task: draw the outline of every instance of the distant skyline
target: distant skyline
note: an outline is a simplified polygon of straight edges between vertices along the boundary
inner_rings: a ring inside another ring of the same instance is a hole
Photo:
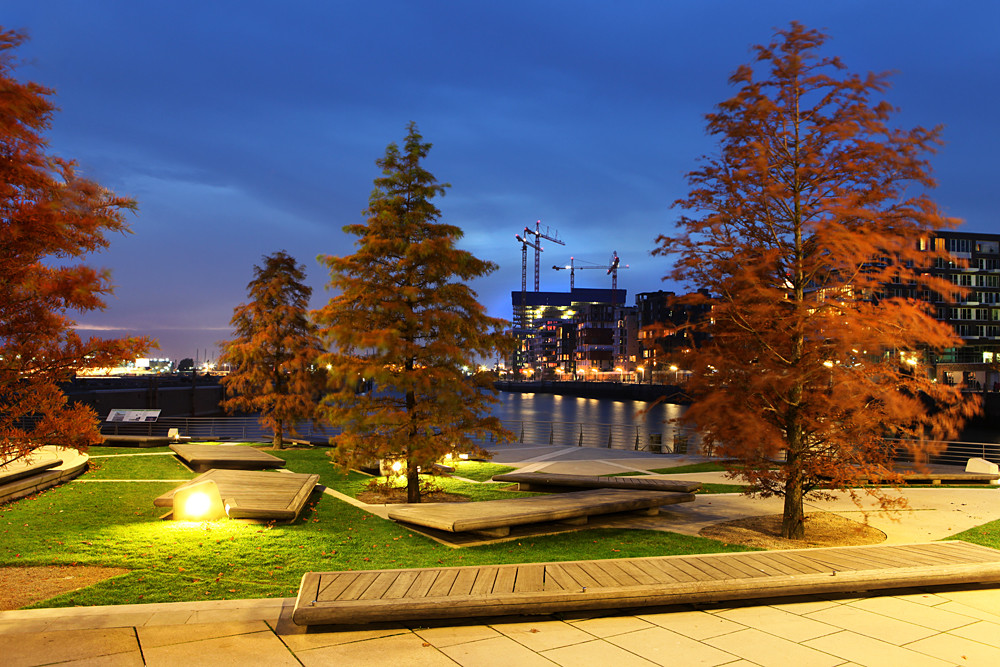
[[[961,231],[998,232],[997,132],[1000,2],[856,1],[808,4],[788,1],[671,1],[462,3],[448,0],[341,2],[189,1],[146,3],[123,0],[43,0],[5,5],[2,25],[27,31],[30,40],[17,51],[17,76],[55,89],[58,112],[48,135],[51,153],[78,160],[83,174],[139,203],[130,236],[111,239],[111,249],[86,261],[112,270],[116,290],[105,311],[78,316],[83,335],[148,334],[162,342],[150,357],[216,357],[216,343],[230,337],[229,321],[263,255],[284,249],[305,266],[316,308],[330,297],[317,254],[350,254],[353,241],[340,227],[361,220],[387,143],[401,142],[411,119],[433,146],[425,166],[451,189],[438,203],[444,221],[465,229],[462,246],[501,268],[474,286],[491,315],[511,319],[510,293],[521,285],[521,251],[513,236],[539,219],[566,244],[543,243],[540,290],[568,291],[569,272],[550,269],[575,259],[604,264],[615,250],[629,268],[618,273],[631,305],[637,292],[683,288],[662,282],[669,260],[650,256],[656,235],[672,231],[678,212],[670,204],[686,193],[685,174],[716,146],[705,130],[704,115],[733,93],[727,78],[739,65],[751,62],[750,46],[768,42],[794,19],[830,35],[823,53],[840,57],[851,72],[895,71],[886,99],[900,109],[893,124],[903,127],[944,125],[945,145],[931,161],[939,186],[932,196],[948,215],[965,219]],[[578,271],[577,287],[610,288],[605,271]],[[529,251],[528,290],[533,286],[533,252]]]

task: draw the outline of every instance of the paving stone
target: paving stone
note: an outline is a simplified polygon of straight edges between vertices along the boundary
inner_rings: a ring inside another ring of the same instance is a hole
[[[467,626],[441,627],[416,629],[412,631],[424,640],[439,648],[465,643],[489,639],[501,636],[500,632],[492,627],[485,625],[471,625]]]
[[[507,637],[498,637],[479,641],[460,644],[439,649],[444,656],[460,665],[471,667],[509,667],[513,665],[530,667],[541,666],[551,667],[553,663],[540,655]]]
[[[803,641],[835,632],[839,629],[824,623],[813,618],[792,613],[774,607],[762,606],[746,607],[720,612],[717,616],[746,626],[770,633],[791,641]]]
[[[142,649],[147,665],[154,666],[174,667],[178,665],[210,664],[214,667],[257,665],[265,665],[279,667],[283,665],[294,666],[299,664],[279,638],[269,631],[179,643]]]
[[[809,618],[843,629],[898,645],[903,645],[935,634],[935,631],[924,627],[857,608],[851,605],[842,605],[838,607],[809,614]]]
[[[950,634],[968,639],[992,646],[996,648],[1000,648],[1000,624],[984,621],[980,621],[970,625],[964,626],[951,631]]]
[[[197,624],[150,626],[138,627],[136,631],[141,647],[147,649],[195,641],[263,632],[270,632],[270,628],[263,621],[242,622],[238,621],[209,624]]]
[[[139,646],[132,628],[112,628],[108,629],[63,630],[34,633],[0,635],[0,654],[4,667],[15,667],[62,662],[72,660],[92,660],[111,655],[138,652]]]
[[[569,621],[573,626],[596,637],[604,638],[635,631],[651,627],[651,623],[635,616],[608,616]]]
[[[802,645],[869,667],[898,667],[902,665],[909,667],[946,667],[948,663],[918,652],[866,636],[848,631],[844,631],[804,642]]]
[[[295,656],[307,667],[326,665],[334,665],[338,666],[379,664],[388,666],[423,667],[454,666],[455,662],[440,651],[412,633],[408,632],[404,634],[307,650],[296,651]]]
[[[536,652],[582,643],[593,640],[594,636],[569,623],[562,621],[541,621],[535,622],[508,624],[500,624],[493,626],[497,631]]]
[[[939,631],[947,631],[976,622],[975,618],[948,611],[935,606],[924,605],[891,596],[878,596],[852,603],[852,607],[868,611]]]
[[[542,656],[556,664],[568,667],[651,667],[657,664],[636,655],[626,650],[602,640],[592,640],[592,641],[567,647],[558,648],[543,652]]]
[[[906,645],[908,649],[938,658],[953,665],[970,665],[977,666],[996,665],[1000,664],[1000,649],[975,641],[948,633],[935,635]]]
[[[700,640],[745,629],[744,625],[720,616],[700,611],[654,614],[641,614],[639,618],[696,640]]]
[[[811,667],[832,667],[841,665],[843,660],[812,648],[754,629],[748,629],[742,631],[708,639],[704,643],[763,667],[787,667],[791,665],[807,665]]]
[[[281,639],[292,651],[296,652],[326,647],[365,641],[398,635],[411,635],[410,631],[406,629],[395,628],[391,629],[366,628],[340,631],[311,631],[303,634],[285,635],[278,635]]]
[[[662,627],[651,628],[608,638],[604,641],[615,645],[658,665],[708,666],[725,664],[734,660],[737,656],[725,650],[708,645]]]

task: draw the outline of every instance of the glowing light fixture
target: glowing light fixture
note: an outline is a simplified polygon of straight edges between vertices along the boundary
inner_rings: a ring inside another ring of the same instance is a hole
[[[210,479],[179,488],[173,495],[173,519],[177,521],[210,521],[227,517],[226,509],[216,482]]]

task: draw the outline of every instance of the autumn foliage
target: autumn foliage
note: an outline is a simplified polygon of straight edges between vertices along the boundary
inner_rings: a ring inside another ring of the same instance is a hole
[[[371,194],[365,222],[344,227],[345,232],[357,237],[355,253],[346,257],[320,256],[331,272],[330,287],[339,293],[314,315],[332,352],[322,361],[329,365],[332,390],[320,406],[324,419],[343,431],[333,439],[335,459],[347,464],[382,458],[404,463],[408,502],[420,502],[417,468],[427,469],[447,454],[475,451],[474,437],[492,436],[502,440],[509,436],[489,413],[489,404],[495,400],[491,377],[473,372],[478,361],[507,346],[502,320],[488,317],[467,282],[493,272],[497,266],[455,246],[463,234],[458,227],[437,221],[441,213],[432,201],[447,188],[421,165],[430,148],[411,122],[402,151],[394,142],[377,162],[382,171]],[[362,380],[371,384],[371,391],[360,391]]]
[[[247,285],[249,300],[235,308],[232,321],[236,338],[223,344],[220,362],[230,364],[233,370],[221,380],[228,397],[220,404],[227,412],[245,411],[258,413],[261,425],[273,431],[273,447],[282,448],[286,431],[295,436],[295,422],[312,417],[324,374],[316,365],[323,351],[315,327],[309,318],[308,307],[312,290],[305,282],[304,268],[283,250],[264,257],[263,266],[254,266],[254,279]]]
[[[74,322],[68,313],[100,310],[112,288],[109,273],[81,263],[84,256],[109,246],[108,234],[128,232],[124,214],[135,210],[134,201],[121,197],[80,176],[73,162],[49,155],[43,133],[49,129],[53,113],[52,90],[34,83],[22,83],[14,78],[14,50],[25,38],[19,33],[0,29],[0,250],[0,463],[16,458],[41,445],[52,444],[81,448],[100,442],[96,414],[86,405],[69,405],[59,385],[84,368],[113,366],[142,354],[151,342],[142,338],[114,340],[83,339],[73,330]]]
[[[669,277],[711,292],[710,340],[691,352],[685,365],[695,371],[688,388],[696,401],[685,417],[719,455],[739,460],[733,471],[750,483],[753,493],[784,496],[783,536],[802,537],[804,495],[843,488],[864,475],[893,478],[893,453],[899,443],[910,447],[918,458],[934,450],[929,441],[952,435],[977,405],[953,387],[934,382],[923,364],[926,352],[961,345],[952,328],[933,319],[922,296],[955,293],[957,288],[925,270],[943,253],[926,242],[934,231],[952,226],[925,193],[933,184],[927,159],[939,143],[939,128],[902,130],[889,126],[893,107],[877,98],[888,88],[884,75],[850,75],[838,59],[818,55],[826,36],[794,23],[769,45],[756,47],[756,64],[740,67],[729,79],[738,92],[707,116],[709,133],[718,138],[718,155],[703,158],[701,166],[689,174],[690,193],[676,204],[684,211],[677,234],[660,236],[656,253],[676,256]],[[891,506],[893,497],[882,493],[883,507]]]

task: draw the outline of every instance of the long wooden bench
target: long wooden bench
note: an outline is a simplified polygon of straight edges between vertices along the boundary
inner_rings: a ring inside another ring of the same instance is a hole
[[[559,494],[468,503],[424,503],[394,507],[387,512],[390,519],[450,532],[473,532],[491,537],[503,537],[509,534],[511,526],[554,521],[586,523],[588,516],[619,512],[638,511],[656,515],[660,506],[695,500],[695,494],[663,491],[610,489],[593,489]]]
[[[605,609],[631,609],[673,604],[723,601],[968,583],[1000,583],[1000,551],[959,541],[907,545],[844,547],[548,563],[362,571],[305,573],[291,618],[299,625],[344,624],[521,614],[545,614]]]
[[[606,488],[656,490],[690,493],[701,488],[701,482],[658,478],[643,475],[629,476],[604,476],[563,474],[532,472],[511,472],[492,476],[493,481],[518,483],[519,490],[528,491],[542,491],[561,490],[565,488],[587,489]]]
[[[980,473],[945,473],[931,472],[923,473],[901,473],[901,481],[906,484],[929,484],[937,486],[944,483],[955,484],[995,484],[1000,478],[1000,474]],[[878,476],[859,476],[851,480],[856,484],[877,484],[888,483],[886,479]]]
[[[258,470],[279,468],[285,466],[285,460],[250,446],[241,445],[181,444],[171,444],[169,448],[195,472],[203,472],[213,469],[225,469]]]

